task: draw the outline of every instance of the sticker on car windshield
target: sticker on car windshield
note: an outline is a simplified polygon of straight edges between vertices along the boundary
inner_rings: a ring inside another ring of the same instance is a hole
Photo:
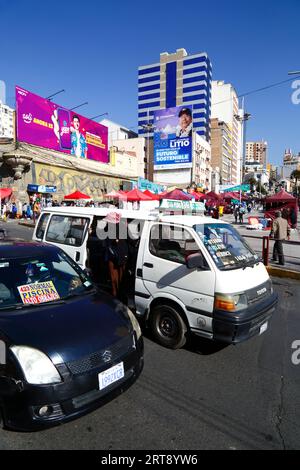
[[[10,267],[9,266],[9,262],[1,262],[0,264],[0,268]]]
[[[60,297],[52,281],[43,282],[37,283],[27,284],[17,287],[23,304],[38,304],[46,302],[50,302],[55,300],[60,299]]]

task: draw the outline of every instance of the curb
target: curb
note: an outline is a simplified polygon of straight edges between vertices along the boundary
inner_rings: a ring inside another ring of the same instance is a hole
[[[300,272],[296,271],[289,270],[275,267],[271,266],[268,266],[266,267],[269,274],[275,277],[285,278],[289,278],[293,279],[300,280]]]
[[[22,222],[18,222],[18,226],[19,225],[25,226],[31,228],[35,228],[35,224],[31,223]]]

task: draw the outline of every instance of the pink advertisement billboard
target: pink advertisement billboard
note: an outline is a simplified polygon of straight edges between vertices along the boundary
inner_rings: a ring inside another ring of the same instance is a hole
[[[66,153],[78,158],[84,158],[104,163],[108,163],[108,128],[76,113],[60,106],[46,99],[32,93],[17,86],[16,88],[17,130],[17,139],[20,141],[57,151]]]

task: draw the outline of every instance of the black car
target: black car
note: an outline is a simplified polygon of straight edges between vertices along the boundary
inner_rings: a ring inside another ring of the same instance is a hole
[[[112,297],[96,289],[85,272],[67,255],[55,246],[29,242],[3,242],[0,246],[0,407],[3,423],[6,428],[22,430],[37,430],[70,420],[99,407],[129,387],[137,379],[143,368],[143,341],[138,323],[132,312]]]

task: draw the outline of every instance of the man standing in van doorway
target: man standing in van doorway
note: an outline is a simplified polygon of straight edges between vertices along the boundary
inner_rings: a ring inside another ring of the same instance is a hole
[[[280,210],[275,212],[276,217],[273,222],[272,227],[270,234],[270,238],[274,237],[273,257],[272,261],[277,261],[278,259],[280,265],[284,265],[285,263],[284,255],[283,250],[283,243],[282,245],[283,240],[288,239],[289,241],[290,235],[290,228],[287,220],[283,218]]]

